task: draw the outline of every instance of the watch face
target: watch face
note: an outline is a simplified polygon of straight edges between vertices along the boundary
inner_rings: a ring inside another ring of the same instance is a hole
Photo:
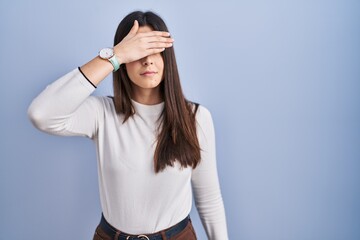
[[[112,48],[105,48],[101,50],[99,54],[100,57],[104,59],[108,59],[112,57],[114,55],[113,50]]]

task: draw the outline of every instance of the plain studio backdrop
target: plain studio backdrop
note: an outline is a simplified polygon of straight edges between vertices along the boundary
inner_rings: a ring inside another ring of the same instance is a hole
[[[48,135],[35,129],[27,118],[27,108],[34,97],[51,82],[96,56],[101,47],[112,46],[115,31],[121,19],[133,10],[152,10],[164,18],[175,41],[174,45],[184,91],[187,97],[207,107],[212,113],[216,131],[218,169],[227,218],[230,240],[358,240],[360,236],[360,0],[193,1],[147,1],[93,0],[83,1],[1,0],[0,7],[1,129],[0,206],[0,239],[22,240],[27,239],[91,239],[101,213],[98,189],[95,148],[89,139],[74,137],[67,138]],[[191,214],[200,240],[207,239],[194,205]],[[100,95],[112,95],[112,80],[109,76],[94,93]]]

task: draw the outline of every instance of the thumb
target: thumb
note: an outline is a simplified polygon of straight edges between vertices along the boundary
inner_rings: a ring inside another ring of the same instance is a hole
[[[130,37],[130,38],[136,35],[138,31],[139,27],[139,24],[137,20],[136,21],[135,19],[134,24],[130,31],[126,37]]]

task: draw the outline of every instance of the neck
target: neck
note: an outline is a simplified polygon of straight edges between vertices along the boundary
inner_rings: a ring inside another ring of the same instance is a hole
[[[163,102],[163,98],[160,91],[160,87],[158,86],[159,87],[149,89],[141,88],[133,88],[132,91],[132,99],[137,102],[142,104],[149,105],[154,105]]]

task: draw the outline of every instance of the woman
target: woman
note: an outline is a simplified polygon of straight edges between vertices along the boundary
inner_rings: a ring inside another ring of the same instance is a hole
[[[215,152],[215,139],[211,115],[207,109],[185,99],[182,92],[173,47],[173,41],[163,20],[153,12],[138,12],[129,13],[121,22],[115,34],[114,47],[102,49],[99,55],[84,65],[70,72],[47,87],[31,104],[28,111],[31,120],[38,129],[53,134],[68,136],[86,136],[95,142],[97,152],[99,184],[102,212],[101,220],[94,234],[94,240],[103,239],[176,239],[191,240],[197,238],[189,216],[192,203],[192,189],[194,193],[196,206],[209,239],[228,240],[225,213],[217,175]],[[97,85],[113,71],[114,98],[91,96]]]

